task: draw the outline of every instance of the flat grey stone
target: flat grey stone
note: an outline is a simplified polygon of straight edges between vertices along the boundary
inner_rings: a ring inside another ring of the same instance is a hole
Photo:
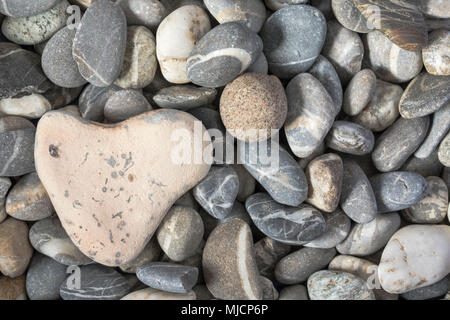
[[[26,17],[33,16],[40,13],[44,12],[51,8],[56,4],[62,0],[35,0],[31,1],[27,0],[5,0],[0,3],[0,12],[5,15],[13,17]]]
[[[376,85],[377,81],[375,73],[369,69],[365,69],[360,71],[352,78],[345,91],[343,103],[343,109],[345,113],[351,116],[354,116],[360,113],[367,105],[371,101],[375,94],[376,90]]]
[[[255,243],[254,246],[255,258],[258,269],[261,275],[270,279],[274,279],[274,270],[276,263],[290,252],[291,246],[280,242],[273,239],[269,237],[265,237]]]
[[[128,25],[136,25],[145,26],[155,32],[160,23],[166,16],[168,14],[168,10],[161,1],[155,0],[121,0],[118,2],[125,14]]]
[[[444,295],[448,292],[449,288],[449,282],[448,277],[444,277],[444,278],[434,284],[412,290],[404,293],[400,295],[403,299],[410,300],[426,300],[436,298]]]
[[[190,85],[179,85],[163,88],[156,93],[153,97],[153,101],[161,108],[172,108],[181,110],[185,111],[190,109],[207,105],[212,103],[216,97],[217,91],[213,88],[206,88],[198,87]]]
[[[19,176],[35,171],[34,160],[34,148],[35,128],[27,128],[18,130],[5,132],[0,135],[0,176],[6,177],[15,176]]]
[[[104,115],[107,120],[114,123],[118,122],[123,121],[132,117],[152,110],[152,107],[145,97],[140,91],[132,89],[128,89],[124,90],[120,90],[113,93],[107,100],[104,109]]]
[[[326,143],[329,148],[345,153],[356,155],[363,155],[371,153],[374,147],[375,142],[375,138],[371,130],[368,129],[361,125],[347,121],[335,121],[326,138]]]
[[[332,0],[331,3],[332,10],[337,20],[346,28],[355,32],[362,33],[367,33],[374,29],[373,27],[368,21],[361,13],[356,6],[353,0]]]
[[[79,106],[80,112],[83,118],[99,122],[103,121],[104,117],[104,110],[107,100],[116,92],[123,89],[115,85],[112,85],[108,87],[97,87],[89,83],[83,90],[79,98]]]

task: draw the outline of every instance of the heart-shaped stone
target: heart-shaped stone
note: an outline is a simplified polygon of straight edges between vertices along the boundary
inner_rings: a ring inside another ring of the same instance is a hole
[[[142,114],[123,122],[112,125],[106,125],[88,121],[64,112],[56,111],[47,113],[39,120],[36,136],[35,153],[36,169],[41,180],[49,195],[64,228],[76,246],[86,255],[98,263],[110,266],[116,266],[130,262],[141,252],[174,202],[206,176],[210,167],[209,155],[203,156],[210,147],[211,141],[203,125],[191,115],[177,110],[158,110]]]

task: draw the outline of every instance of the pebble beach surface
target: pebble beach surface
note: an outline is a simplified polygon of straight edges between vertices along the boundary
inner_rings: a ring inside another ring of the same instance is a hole
[[[450,6],[446,1],[368,0],[2,0],[0,10],[0,300],[442,300],[450,300],[450,30]]]

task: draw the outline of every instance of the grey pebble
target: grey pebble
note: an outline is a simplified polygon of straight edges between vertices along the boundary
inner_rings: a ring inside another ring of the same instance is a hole
[[[308,0],[264,0],[264,1],[266,5],[270,10],[275,11],[288,6],[293,5],[306,4],[310,1]]]
[[[35,15],[46,11],[53,7],[56,4],[62,0],[35,0],[31,1],[27,0],[5,0],[0,3],[0,12],[6,16],[17,17],[27,17]]]
[[[323,14],[327,20],[329,20],[334,19],[334,15],[332,11],[331,0],[310,0],[311,5],[319,9]]]
[[[287,286],[280,290],[278,300],[308,300],[308,296],[307,289],[304,285],[290,285],[292,286]]]
[[[373,27],[368,21],[361,13],[356,6],[353,0],[332,0],[331,3],[332,10],[337,20],[346,28],[355,32],[362,33],[367,33],[371,31]]]
[[[237,200],[240,201],[245,202],[246,199],[255,192],[256,185],[256,181],[251,174],[247,171],[243,165],[239,164],[233,164],[232,166],[236,172],[238,176],[239,182],[239,188],[237,196]]]
[[[343,102],[343,109],[345,113],[351,116],[354,116],[360,113],[367,105],[371,101],[375,94],[377,81],[376,76],[372,70],[368,69],[365,69],[358,72],[352,79],[348,85],[345,91]]]
[[[439,176],[443,167],[439,160],[438,155],[438,150],[433,151],[427,158],[419,158],[412,156],[407,160],[400,170],[405,171],[409,171],[418,173],[425,177],[432,176]]]
[[[302,169],[305,169],[309,163],[317,157],[322,155],[325,153],[326,147],[325,142],[324,142],[320,144],[309,156],[304,158],[300,158],[298,161],[299,164]]]
[[[207,300],[215,300],[215,298],[205,285],[196,285],[192,290],[194,291],[196,296],[196,300],[204,301]]]
[[[137,268],[142,265],[152,262],[157,261],[160,257],[162,252],[160,247],[157,241],[156,237],[152,237],[143,250],[136,258],[129,262],[125,264],[119,266],[121,270],[126,273],[136,273]]]
[[[449,191],[450,189],[450,167],[444,167],[442,171],[442,173],[441,177],[444,181],[446,184],[448,188]]]
[[[450,289],[448,284],[449,282],[448,277],[444,277],[444,278],[434,284],[419,288],[411,290],[400,295],[403,299],[410,300],[426,300],[436,298],[445,295],[448,291]]]
[[[254,245],[255,259],[257,267],[261,275],[270,279],[274,279],[274,271],[276,263],[290,252],[291,246],[280,242],[273,239],[269,237],[265,237],[258,241]]]
[[[158,0],[120,0],[118,2],[125,14],[128,25],[138,25],[145,26],[154,31],[156,30],[160,23],[166,16],[168,12],[167,8]]]
[[[0,223],[4,221],[7,217],[7,214],[5,208],[5,202],[6,196],[10,187],[11,187],[12,183],[10,179],[5,177],[0,177]]]
[[[35,128],[34,124],[29,120],[28,119],[16,116],[8,116],[0,118],[0,134],[8,131],[12,131],[29,128]]]
[[[439,160],[444,166],[449,167],[450,167],[450,131],[444,138],[441,142],[438,151],[438,156]]]
[[[178,85],[174,86],[168,87],[160,89],[153,97],[153,100],[159,107],[164,108],[172,108],[181,110],[185,111],[193,108],[200,107],[207,105],[212,103],[216,97],[217,91],[213,88],[206,88],[198,87],[190,85]]]
[[[113,93],[107,100],[104,109],[104,115],[106,119],[110,122],[114,123],[118,122],[123,121],[132,117],[143,113],[152,110],[152,107],[145,97],[140,91],[132,89],[128,89],[124,90],[120,90]]]
[[[233,205],[233,208],[230,214],[226,218],[218,220],[218,224],[221,224],[231,220],[231,219],[238,218],[246,222],[251,228],[254,227],[252,221],[252,220],[249,214],[246,210],[245,205],[239,202],[240,201],[235,201]]]
[[[326,143],[329,148],[345,153],[356,155],[365,155],[371,153],[374,147],[375,142],[375,138],[371,130],[368,129],[361,125],[347,121],[335,121],[326,138]]]
[[[41,95],[50,103],[52,110],[67,106],[72,102],[77,99],[81,92],[82,92],[83,88],[82,86],[73,88],[65,88],[52,84],[52,87]]]
[[[19,176],[35,171],[34,160],[34,148],[35,128],[27,128],[18,130],[5,132],[0,134],[0,176],[4,177]]]
[[[278,300],[279,294],[277,290],[274,286],[274,283],[269,279],[261,275],[260,280],[262,291],[262,300]]]
[[[83,90],[79,98],[79,106],[80,112],[83,118],[90,120],[99,122],[103,121],[104,117],[104,110],[107,100],[116,92],[123,89],[115,85],[112,85],[108,87],[97,87],[89,83]]]
[[[247,72],[259,73],[266,74],[268,73],[268,62],[266,56],[265,57],[264,53],[261,53],[255,62],[248,67],[246,71]]]

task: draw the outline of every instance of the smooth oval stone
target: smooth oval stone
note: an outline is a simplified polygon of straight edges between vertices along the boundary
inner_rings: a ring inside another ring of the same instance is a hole
[[[39,55],[31,51],[25,50],[14,44],[6,42],[0,42],[0,74],[2,75],[0,78],[0,104],[4,99],[11,98],[18,98],[35,93],[42,93],[48,90],[51,86],[40,66],[41,59]],[[24,73],[28,76],[23,77]]]
[[[161,108],[172,108],[182,110],[189,110],[193,108],[204,106],[212,103],[216,97],[217,90],[213,88],[208,88],[198,87],[190,85],[179,85],[163,88],[156,93],[153,97],[153,101]]]
[[[152,110],[152,107],[143,94],[137,90],[129,89],[124,90],[120,90],[113,93],[107,100],[104,109],[104,115],[106,119],[110,122],[114,123],[126,120],[132,117]]]
[[[289,153],[280,146],[274,143],[266,144],[254,143],[241,144],[238,151],[239,163],[242,163],[248,172],[255,178],[274,200],[281,204],[296,206],[302,203],[307,197],[308,188],[305,174],[298,164]]]
[[[94,260],[105,265],[116,266],[127,263],[137,257],[147,243],[168,210],[176,200],[205,177],[210,167],[210,159],[208,155],[210,140],[203,125],[194,129],[195,117],[180,111],[161,109],[143,114],[114,125],[101,126],[63,112],[50,112],[40,119],[37,131],[35,156],[37,172],[50,197],[63,226],[73,241],[82,252]],[[201,136],[204,141],[196,145],[196,152],[205,158],[193,159],[194,140]],[[183,132],[183,140],[169,138],[179,131]],[[181,148],[184,154],[172,153]],[[194,131],[199,135],[194,139]]]
[[[343,163],[341,158],[337,154],[329,153],[316,158],[309,163],[305,171],[306,177],[308,184],[308,196],[306,202],[325,212],[334,212],[339,204],[342,189],[343,169]]]
[[[295,245],[301,245],[320,236],[324,233],[326,227],[326,223],[320,211],[308,205],[301,205],[297,207],[291,207],[280,204],[275,201],[266,193],[256,193],[248,198],[245,203],[247,211],[250,215],[255,225],[266,235],[275,240],[286,244]]]
[[[72,242],[66,232],[63,228],[57,216],[53,216],[39,221],[33,224],[31,228],[30,227],[29,237],[31,245],[39,252],[47,256],[64,265],[84,265],[93,262],[81,252],[79,250]]]
[[[431,285],[415,289],[401,294],[401,298],[408,300],[426,300],[434,298],[445,295],[449,291],[449,287],[448,285],[449,281],[447,278],[443,278],[443,279]]]
[[[256,263],[259,271],[261,275],[270,279],[274,279],[274,270],[276,263],[290,252],[291,246],[277,241],[269,237],[265,237],[255,243],[254,248]]]
[[[378,212],[381,213],[396,211],[405,209],[419,202],[424,196],[427,184],[425,179],[420,174],[404,171],[395,171],[386,173],[378,174],[370,178],[370,180],[377,202]]]
[[[148,263],[156,261],[160,258],[161,254],[161,249],[155,237],[153,237],[141,252],[135,259],[130,262],[119,266],[122,271],[128,273],[135,273],[138,267]]]
[[[0,114],[25,117],[32,119],[37,119],[41,117],[44,113],[52,109],[51,104],[47,98],[40,94],[32,94],[18,98],[0,99]]]
[[[156,34],[157,52],[157,58],[163,75],[166,80],[172,83],[183,84],[191,81],[188,76],[187,61],[196,44],[210,31],[211,27],[208,15],[202,8],[194,5],[187,5],[179,8],[172,12],[163,20],[159,26]]]
[[[72,45],[76,30],[72,30],[68,26],[59,31],[48,41],[42,54],[42,68],[47,77],[58,86],[70,88],[78,87],[84,85],[87,81],[83,78],[78,70],[78,67],[72,56]]]
[[[443,166],[439,161],[437,149],[428,157],[426,158],[419,158],[412,156],[407,160],[400,170],[405,171],[409,171],[418,173],[425,177],[432,176],[439,176],[442,170]]]
[[[342,189],[340,203],[341,208],[349,218],[358,223],[367,223],[373,220],[377,213],[377,202],[371,185],[366,175],[356,161],[345,158],[343,160],[343,174]]]
[[[261,0],[205,0],[204,3],[208,10],[219,23],[236,22],[242,23],[255,32],[259,32],[265,22],[266,16],[266,9]]]
[[[290,285],[292,286],[287,286],[280,290],[278,300],[308,300],[308,295],[306,287],[303,285]]]
[[[307,73],[302,73],[293,78],[286,87],[286,93],[288,101],[288,111],[286,120],[284,127],[287,139],[292,152],[298,157],[303,158],[307,157],[319,147],[331,127],[334,120],[335,107],[331,98],[327,91],[319,81],[311,75]]]
[[[229,22],[217,26],[200,39],[191,52],[187,61],[187,70],[188,78],[195,84],[201,86],[214,88],[224,86],[241,74],[252,64],[256,61],[263,49],[263,43],[260,37],[255,33],[242,24],[235,22]]]
[[[236,164],[232,165],[238,176],[239,182],[239,188],[237,196],[237,200],[243,202],[251,195],[254,193],[256,185],[256,181],[251,174],[247,171],[243,165],[239,164]]]
[[[118,272],[111,268],[96,264],[80,267],[80,286],[78,289],[71,281],[71,276],[61,284],[60,291],[60,295],[63,300],[118,300],[130,292],[130,287],[127,279]]]
[[[326,21],[321,11],[311,6],[305,5],[297,5],[282,8],[271,15],[266,21],[261,31],[261,36],[264,43],[264,52],[267,58],[270,72],[281,78],[289,79],[299,73],[304,72],[312,66],[319,55],[324,44],[326,33]],[[297,23],[302,20],[305,23]]]
[[[270,10],[275,11],[280,9],[291,5],[306,4],[310,1],[306,0],[264,0],[264,1],[266,5]]]
[[[377,81],[375,73],[369,69],[365,69],[358,72],[352,79],[348,85],[345,92],[343,100],[343,111],[350,116],[354,116],[358,114],[365,108],[375,95]]]
[[[368,287],[373,290],[373,294],[374,293],[377,300],[397,300],[399,297],[395,294],[391,294],[385,291],[381,288],[379,288],[378,277],[378,265],[370,261],[356,257],[352,256],[344,255],[338,255],[331,261],[328,267],[329,270],[340,271],[347,272],[355,275],[366,281]]]
[[[319,55],[312,67],[308,71],[311,75],[321,82],[329,94],[333,101],[335,109],[334,114],[336,115],[340,112],[343,101],[343,92],[341,82],[339,77],[334,67],[328,60],[328,59],[321,55]]]
[[[358,223],[354,224],[347,238],[335,247],[340,254],[359,256],[366,256],[374,253],[384,247],[391,237],[399,228],[401,219],[398,213],[392,212],[393,213],[381,214],[377,214],[374,219],[370,222],[363,224]]]
[[[178,206],[173,206],[169,211],[158,228],[156,235],[159,243],[162,249],[171,260],[179,262],[184,260],[194,255],[203,238],[204,230],[203,222],[199,214],[193,208]]]
[[[346,28],[355,32],[362,33],[367,33],[371,31],[373,27],[361,13],[356,6],[353,0],[332,0],[331,5],[334,15],[341,25],[342,25]]]
[[[442,141],[439,147],[438,152],[438,156],[439,160],[444,166],[449,167],[450,167],[450,132],[449,132]]]
[[[326,138],[326,143],[329,148],[345,153],[356,155],[362,155],[369,154],[373,150],[375,142],[375,138],[371,130],[368,129],[361,125],[347,121],[335,121]]]
[[[121,300],[196,300],[196,296],[195,292],[191,291],[185,294],[162,291],[151,288],[146,288],[136,291],[132,292],[122,298]]]
[[[268,63],[267,59],[264,54],[265,53],[261,53],[255,62],[248,67],[246,71],[249,72],[257,73],[268,74]]]
[[[308,293],[311,300],[375,300],[375,296],[372,290],[368,288],[366,282],[362,279],[350,273],[339,271],[333,271],[323,270],[317,272],[310,276],[307,283]]]
[[[7,195],[5,207],[8,214],[18,220],[31,221],[41,220],[50,216],[54,213],[54,210],[49,197],[40,180],[36,173],[32,172],[22,177],[13,187]]]
[[[365,53],[364,58],[364,65],[374,71],[377,76],[382,80],[395,83],[403,83],[412,79],[419,74],[423,66],[421,51],[410,51],[403,49],[392,42],[379,31],[373,31],[363,36],[364,48]]]
[[[143,26],[131,26],[127,28],[127,39],[125,53],[121,73],[114,83],[119,86],[126,89],[130,88],[137,89],[143,88],[149,85],[152,81],[155,75],[158,64],[156,57],[156,45],[155,38],[152,32]],[[120,4],[125,3],[122,0]]]
[[[95,121],[100,122],[104,120],[104,108],[107,101],[113,94],[122,89],[119,87],[114,85],[107,87],[97,87],[89,83],[83,90],[79,98],[79,107],[82,117],[91,120]]]
[[[117,3],[119,3],[121,7],[125,14],[128,25],[133,26],[144,26],[154,31],[155,31],[168,12],[167,8],[158,0],[121,0]]]
[[[27,128],[18,130],[5,132],[0,134],[0,176],[5,177],[14,176],[18,176],[35,171],[34,158],[35,132],[37,131],[33,128]]]
[[[25,286],[25,276],[23,275],[15,278],[11,278],[6,276],[0,276],[0,300],[27,300],[27,296]]]
[[[427,29],[422,15],[415,3],[404,1],[365,0],[354,0],[355,5],[362,14],[375,28],[379,30],[394,43],[403,49],[413,51],[422,49],[426,45],[428,38]]]
[[[197,283],[198,275],[198,269],[193,267],[174,264],[173,263],[157,262],[152,262],[138,267],[136,274],[140,281],[149,286],[155,289],[169,292],[180,293],[189,293],[193,287]]]
[[[382,172],[386,172],[398,170],[415,151],[421,144],[427,135],[429,124],[429,117],[416,118],[412,119],[407,119],[400,117],[396,122],[385,131],[382,135],[377,138],[375,147],[372,153],[372,160],[377,169]]]
[[[67,277],[66,266],[59,263],[52,259],[40,254],[35,254],[32,258],[29,268],[26,275],[26,290],[29,300],[60,300],[60,287],[66,278]]]
[[[59,30],[65,27],[67,20],[67,15],[66,10],[70,4],[66,0],[62,0],[50,9],[39,14],[27,17],[6,17],[2,24],[2,34],[12,42],[22,45],[34,45],[45,41],[49,39]]]
[[[37,0],[33,1],[25,0],[5,0],[0,3],[0,12],[6,16],[17,17],[29,17],[47,11],[61,0]]]
[[[428,73],[433,75],[450,76],[450,55],[448,45],[450,41],[450,30],[435,30],[429,34],[429,40],[427,46],[422,49],[422,56],[424,65]]]
[[[327,22],[327,32],[326,39],[322,53],[334,66],[338,74],[343,85],[347,84],[361,69],[364,52],[364,46],[358,34],[344,27],[335,20]]]
[[[378,271],[380,283],[384,290],[391,293],[404,293],[411,290],[431,285],[439,281],[447,275],[450,268],[450,227],[445,225],[410,225],[401,229],[394,234],[384,249],[379,266]]]
[[[431,114],[445,105],[450,103],[450,76],[435,76],[425,72],[420,74],[413,80],[409,84],[405,90],[400,101],[399,110],[401,116],[408,119],[422,117]]]
[[[351,118],[353,122],[357,123],[375,132],[383,131],[387,128],[399,117],[398,105],[404,90],[399,86],[381,80],[377,80],[376,89],[373,97],[366,107],[357,115]]]
[[[208,290],[218,299],[260,300],[262,297],[262,287],[260,283],[260,277],[255,260],[255,256],[251,231],[249,226],[243,221],[239,219],[233,219],[217,226],[208,237],[203,253],[203,273]]]
[[[415,157],[423,159],[430,157],[434,153],[450,127],[450,103],[437,110],[433,115],[432,123],[427,137],[422,144],[417,150],[414,154]]]
[[[89,82],[94,85],[100,87],[106,87],[111,85],[120,75],[126,47],[127,31],[126,20],[125,15],[119,5],[108,0],[96,0],[93,5],[88,8],[82,18],[74,38],[72,51],[74,59],[82,76]]]
[[[351,220],[346,216],[342,210],[339,209],[334,212],[324,215],[326,226],[325,232],[320,236],[312,241],[303,245],[306,247],[326,249],[333,248],[344,240],[348,235],[350,231],[351,224]]]
[[[427,187],[424,198],[417,203],[402,211],[404,218],[410,222],[422,224],[431,223],[439,223],[443,221],[447,214],[448,202],[448,189],[445,183],[441,178],[434,176],[426,177]]]
[[[230,214],[239,189],[239,180],[235,171],[230,167],[212,167],[207,176],[194,188],[193,193],[194,197],[197,201],[209,214],[218,219],[224,219]]]

